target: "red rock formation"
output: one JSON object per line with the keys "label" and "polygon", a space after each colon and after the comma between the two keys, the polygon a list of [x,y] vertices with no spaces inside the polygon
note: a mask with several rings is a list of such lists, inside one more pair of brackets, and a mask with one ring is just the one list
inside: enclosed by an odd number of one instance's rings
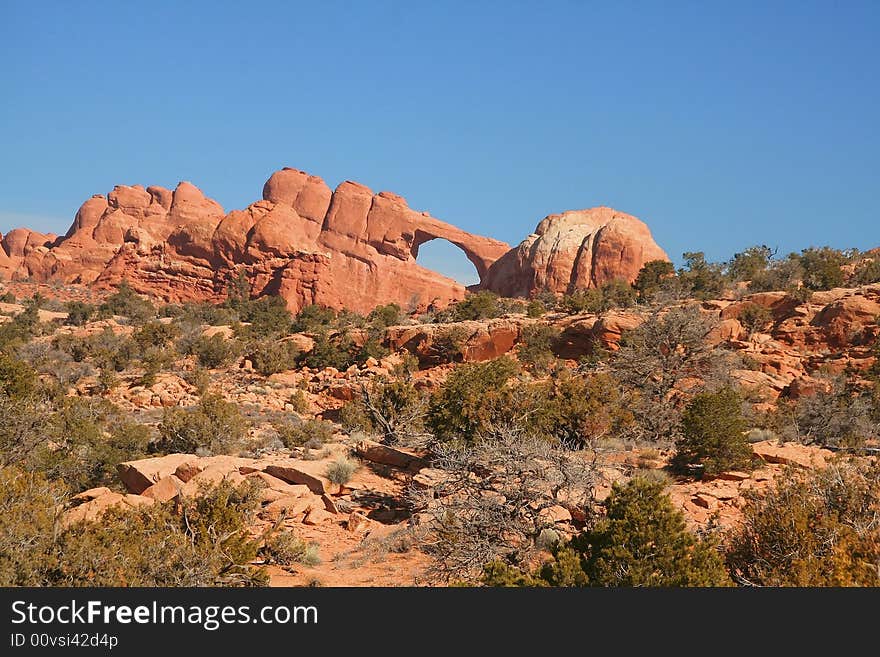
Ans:
{"label": "red rock formation", "polygon": [[440,307],[465,296],[465,286],[415,263],[422,243],[442,238],[458,246],[475,266],[483,287],[512,297],[547,288],[559,292],[598,285],[615,278],[633,279],[645,261],[667,257],[654,242],[646,226],[635,218],[604,207],[547,216],[532,235],[516,249],[490,238],[473,235],[408,206],[404,198],[389,192],[373,193],[369,188],[351,181],[342,182],[333,193],[322,179],[288,167],[273,174],[264,185],[263,198],[244,209],[225,214],[222,207],[189,182],[181,182],[174,191],[160,187],[116,186],[107,196],[95,195],[83,204],[64,238],[15,229],[2,238],[0,272],[8,278],[32,278],[39,282],[84,283],[106,288],[125,280],[136,290],[170,301],[216,301],[224,296],[227,283],[242,271],[249,277],[254,295],[280,294],[292,311],[313,303],[362,311],[390,302],[422,309],[432,304]]}
{"label": "red rock formation", "polygon": [[263,187],[263,199],[244,209],[224,214],[222,207],[190,183],[182,182],[173,192],[160,187],[117,186],[106,196],[95,196],[84,203],[66,235],[60,239],[22,229],[11,230],[2,240],[0,270],[9,278],[31,277],[41,282],[89,283],[105,288],[125,280],[138,291],[171,301],[217,300],[223,297],[227,283],[242,270],[249,277],[254,295],[281,294],[292,311],[312,303],[363,311],[388,302],[423,308],[433,303],[440,306],[464,297],[465,288],[459,283],[416,264],[419,246],[432,239],[445,239],[460,247],[483,277],[494,261],[509,250],[508,244],[470,234],[409,207],[402,197],[388,192],[374,193],[365,186],[346,180],[334,192],[319,178],[288,167],[273,174]]}
{"label": "red rock formation", "polygon": [[539,223],[535,232],[519,245],[492,264],[480,286],[506,296],[527,296],[534,292],[548,290],[558,293],[569,293],[576,289],[597,287],[616,278],[632,282],[645,262],[658,259],[668,260],[666,253],[655,243],[648,227],[635,217],[606,207],[587,209],[548,216]]}

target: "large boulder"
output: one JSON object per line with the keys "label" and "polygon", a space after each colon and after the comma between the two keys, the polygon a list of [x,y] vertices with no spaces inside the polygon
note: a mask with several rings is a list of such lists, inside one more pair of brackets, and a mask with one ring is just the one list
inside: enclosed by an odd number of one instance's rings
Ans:
{"label": "large boulder", "polygon": [[532,235],[499,259],[491,266],[480,286],[506,296],[528,296],[533,293],[547,290],[557,293],[569,293],[575,290],[596,287],[608,282],[619,279],[632,283],[645,262],[656,260],[670,260],[665,252],[656,244],[647,225],[635,217],[607,207],[597,207],[551,215],[541,221]]}

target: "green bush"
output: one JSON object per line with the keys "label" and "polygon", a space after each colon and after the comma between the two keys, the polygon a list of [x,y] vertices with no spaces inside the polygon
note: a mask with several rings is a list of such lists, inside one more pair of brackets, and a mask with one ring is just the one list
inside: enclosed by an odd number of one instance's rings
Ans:
{"label": "green bush", "polygon": [[127,317],[133,324],[141,324],[156,317],[157,311],[151,302],[143,298],[132,289],[127,282],[123,281],[117,288],[117,292],[110,296],[99,306],[98,311],[104,317],[116,315]]}
{"label": "green bush", "polygon": [[271,339],[265,339],[251,343],[247,349],[247,357],[251,360],[254,370],[265,376],[293,369],[300,354],[300,349],[291,341],[278,341]]}
{"label": "green bush", "polygon": [[336,319],[336,313],[333,309],[317,305],[309,305],[302,308],[295,317],[293,323],[293,331],[313,333],[324,332],[335,325]]}
{"label": "green bush", "polygon": [[290,566],[294,564],[300,564],[308,566],[314,566],[320,563],[320,559],[317,544],[309,544],[299,538],[291,531],[283,531],[272,535],[267,539],[261,552],[268,562],[284,566]]}
{"label": "green bush", "polygon": [[76,326],[82,326],[90,320],[97,310],[94,305],[78,301],[69,301],[64,305],[68,315],[65,324]]}
{"label": "green bush", "polygon": [[221,367],[229,363],[240,355],[240,347],[237,341],[228,339],[219,333],[209,336],[201,336],[197,338],[192,346],[192,352],[197,358],[201,366],[212,369]]}
{"label": "green bush", "polygon": [[706,262],[704,252],[684,252],[685,267],[678,271],[678,277],[688,290],[690,295],[700,299],[706,299],[717,298],[725,290],[727,283],[723,274],[721,265]]}
{"label": "green bush", "polygon": [[361,430],[382,435],[383,443],[395,443],[421,432],[423,428],[423,419],[426,409],[426,399],[408,380],[396,380],[388,381],[380,380],[363,389],[361,397],[345,404],[339,416],[345,430]]}
{"label": "green bush", "polygon": [[749,303],[739,312],[738,319],[750,335],[756,332],[761,331],[767,327],[773,319],[772,312],[766,307],[753,303]]}
{"label": "green bush", "polygon": [[389,303],[389,304],[378,306],[371,311],[367,318],[372,325],[378,328],[384,328],[390,326],[398,325],[401,321],[401,307],[395,303]]}
{"label": "green bush", "polygon": [[575,375],[564,369],[547,382],[530,386],[531,392],[515,411],[527,415],[524,424],[533,434],[545,437],[569,448],[581,448],[589,445],[597,438],[617,435],[634,420],[632,414],[626,407],[620,387],[611,376],[601,373],[587,377]]}
{"label": "green bush", "polygon": [[303,414],[309,411],[310,405],[305,393],[303,389],[297,389],[291,396],[288,402],[293,408],[292,410],[297,413]]}
{"label": "green bush", "polygon": [[33,368],[21,360],[5,353],[0,353],[0,393],[7,396],[20,398],[29,396],[35,393],[37,386],[37,375]]}
{"label": "green bush", "polygon": [[203,497],[186,503],[186,513],[177,516],[170,505],[109,509],[95,522],[79,522],[65,527],[60,524],[58,513],[65,492],[40,474],[9,467],[0,468],[0,586],[180,586],[243,585],[266,584],[266,572],[249,564],[258,550],[248,531],[256,501],[255,495],[246,488],[236,489],[226,482],[206,492]]}
{"label": "green bush", "polygon": [[664,280],[675,276],[675,269],[671,262],[664,260],[654,260],[646,262],[640,270],[633,284],[640,300],[645,301],[650,301],[656,294],[660,290]]}
{"label": "green bush", "polygon": [[499,300],[498,295],[493,292],[486,290],[468,294],[465,299],[454,304],[445,310],[438,314],[438,321],[445,322],[458,322],[470,320],[491,319],[500,316]]}
{"label": "green bush", "polygon": [[803,249],[798,259],[804,273],[803,284],[808,290],[826,290],[842,286],[844,282],[844,275],[842,266],[847,263],[847,258],[842,252],[828,247]]}
{"label": "green bush", "polygon": [[284,446],[289,449],[306,446],[317,448],[330,441],[334,434],[334,428],[331,423],[315,419],[301,420],[294,418],[289,418],[284,421],[274,422],[273,427]]}
{"label": "green bush", "polygon": [[434,333],[426,351],[421,357],[424,361],[434,364],[460,362],[463,357],[465,344],[469,336],[467,330],[462,326],[441,327]]}
{"label": "green bush", "polygon": [[197,406],[191,408],[171,407],[166,409],[159,427],[159,439],[155,446],[155,450],[167,453],[179,452],[184,453],[193,453],[197,451],[208,451],[215,454],[229,453],[239,448],[243,443],[247,433],[248,423],[240,413],[238,405],[225,401],[218,393],[204,394]]}
{"label": "green bush", "polygon": [[723,471],[749,468],[752,458],[752,451],[745,433],[748,428],[742,411],[742,399],[737,391],[728,386],[715,392],[706,392],[696,395],[689,403],[683,414],[681,426],[681,436],[676,443],[677,453],[673,463],[681,470],[691,465],[700,464],[704,474],[713,475]]}
{"label": "green bush", "polygon": [[316,336],[313,348],[302,357],[301,363],[309,368],[322,369],[331,367],[341,371],[346,369],[356,362],[355,354],[357,349],[350,337],[346,333],[330,335],[327,331],[320,333]]}
{"label": "green bush", "polygon": [[172,324],[164,323],[157,321],[150,321],[140,327],[132,334],[131,338],[139,350],[144,351],[153,347],[165,347],[178,337],[179,333],[179,328]]}
{"label": "green bush", "polygon": [[426,423],[438,440],[447,440],[458,438],[474,440],[491,433],[499,417],[509,416],[510,400],[507,382],[519,372],[518,364],[509,358],[503,357],[486,362],[458,365],[430,400]]}
{"label": "green bush", "polygon": [[547,308],[543,302],[537,299],[529,301],[526,308],[526,315],[530,318],[540,318],[547,312]]}
{"label": "green bush", "polygon": [[615,483],[610,495],[603,503],[606,514],[589,529],[568,543],[554,548],[553,558],[532,575],[526,575],[502,563],[489,564],[484,573],[484,584],[491,586],[525,586],[686,587],[706,587],[729,586],[731,582],[715,542],[710,539],[699,539],[687,530],[683,514],[674,505],[661,485],[638,477],[623,485]]}
{"label": "green bush", "polygon": [[752,281],[765,274],[774,255],[774,251],[765,245],[751,247],[742,252],[736,254],[727,264],[727,275],[733,281],[737,282]]}
{"label": "green bush", "polygon": [[818,471],[790,471],[775,480],[773,487],[761,493],[750,492],[743,510],[743,519],[731,539],[727,559],[732,573],[742,582],[760,586],[835,587],[880,585],[880,529],[877,522],[877,510],[880,506],[880,465],[840,462]]}
{"label": "green bush", "polygon": [[583,313],[589,313],[600,314],[615,308],[627,308],[634,305],[636,298],[636,293],[633,287],[625,281],[615,280],[606,283],[599,287],[575,291],[563,296],[562,304],[566,311],[572,314]]}
{"label": "green bush", "polygon": [[286,307],[286,303],[281,296],[266,296],[241,304],[235,308],[242,322],[247,322],[248,326],[238,325],[236,335],[245,339],[277,337],[290,334],[293,324],[292,317]]}
{"label": "green bush", "polygon": [[850,283],[853,285],[867,285],[880,282],[880,257],[874,256],[873,258],[864,260],[860,262],[852,276]]}
{"label": "green bush", "polygon": [[538,373],[545,373],[556,360],[552,349],[560,335],[560,330],[549,324],[533,324],[523,328],[519,344],[517,348],[517,358],[529,369]]}

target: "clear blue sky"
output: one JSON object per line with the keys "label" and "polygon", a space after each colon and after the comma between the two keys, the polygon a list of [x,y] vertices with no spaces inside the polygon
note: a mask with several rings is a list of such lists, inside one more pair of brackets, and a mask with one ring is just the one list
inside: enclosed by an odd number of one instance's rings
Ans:
{"label": "clear blue sky", "polygon": [[[880,2],[248,2],[53,2],[0,0],[0,232],[22,224],[63,233],[82,201],[119,183],[174,186],[179,179],[192,181],[230,210],[258,200],[264,180],[285,164],[322,176],[332,187],[347,178],[404,195],[413,206],[472,231],[517,243],[548,213],[607,204],[647,220],[658,242],[678,261],[684,250],[703,250],[714,261],[762,241],[785,252],[813,245],[868,248],[880,245],[880,135]],[[440,267],[458,274],[459,263]]]}

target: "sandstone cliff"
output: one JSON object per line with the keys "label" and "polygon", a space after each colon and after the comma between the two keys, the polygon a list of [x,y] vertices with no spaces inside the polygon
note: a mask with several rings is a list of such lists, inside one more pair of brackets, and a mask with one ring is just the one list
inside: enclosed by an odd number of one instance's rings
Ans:
{"label": "sandstone cliff", "polygon": [[531,236],[513,250],[504,242],[468,233],[407,205],[405,198],[389,192],[374,193],[362,184],[346,181],[332,191],[321,178],[287,167],[274,173],[264,185],[262,199],[229,213],[189,182],[181,182],[176,189],[118,185],[108,195],[94,195],[82,205],[65,236],[46,235],[17,227],[0,240],[0,274],[7,279],[29,279],[39,282],[82,283],[105,289],[126,280],[135,290],[171,302],[220,300],[229,282],[242,272],[249,278],[254,296],[273,294],[283,296],[292,312],[310,303],[365,312],[387,302],[422,309],[432,305],[441,307],[466,295],[463,284],[416,264],[420,245],[434,239],[444,239],[462,249],[480,276],[480,287],[508,296],[523,296],[546,289],[557,292],[596,286],[616,278],[633,280],[644,262],[667,256],[654,242],[646,225],[636,218],[605,207],[547,216]]}

